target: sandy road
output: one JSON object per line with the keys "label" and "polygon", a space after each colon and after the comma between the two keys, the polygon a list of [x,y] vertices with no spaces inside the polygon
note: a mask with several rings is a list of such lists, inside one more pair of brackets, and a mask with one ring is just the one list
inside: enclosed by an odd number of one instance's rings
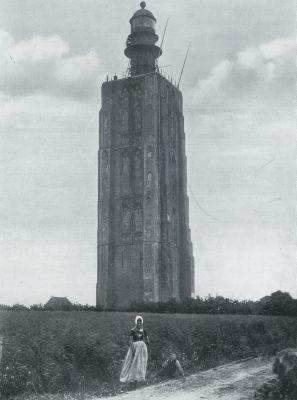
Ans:
{"label": "sandy road", "polygon": [[140,389],[112,397],[113,400],[198,400],[202,399],[209,400],[249,400],[253,398],[253,394],[256,388],[260,386],[267,380],[273,377],[272,368],[272,359],[264,358],[257,358],[251,360],[224,365],[216,368],[188,376],[184,383],[180,380],[173,380],[152,386],[145,387]]}

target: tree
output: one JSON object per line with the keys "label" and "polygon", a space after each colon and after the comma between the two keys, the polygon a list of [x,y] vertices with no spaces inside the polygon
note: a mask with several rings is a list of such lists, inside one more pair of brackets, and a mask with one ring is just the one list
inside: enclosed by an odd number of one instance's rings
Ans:
{"label": "tree", "polygon": [[270,296],[266,296],[261,299],[258,303],[257,308],[258,313],[262,314],[273,315],[296,315],[296,303],[288,292],[276,291],[271,294]]}

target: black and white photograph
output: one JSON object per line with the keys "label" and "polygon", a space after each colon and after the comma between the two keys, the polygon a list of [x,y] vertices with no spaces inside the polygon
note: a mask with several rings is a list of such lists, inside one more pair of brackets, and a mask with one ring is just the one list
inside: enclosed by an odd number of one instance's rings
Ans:
{"label": "black and white photograph", "polygon": [[0,0],[0,398],[4,400],[297,400],[297,206],[296,75],[296,1],[290,0]]}

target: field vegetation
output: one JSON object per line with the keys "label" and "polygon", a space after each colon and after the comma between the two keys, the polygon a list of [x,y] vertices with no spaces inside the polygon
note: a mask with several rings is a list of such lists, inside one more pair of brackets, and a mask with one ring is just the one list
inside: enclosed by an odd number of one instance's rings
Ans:
{"label": "field vegetation", "polygon": [[[3,354],[0,370],[0,389],[3,397],[24,398],[25,393],[40,398],[45,393],[63,393],[76,392],[82,394],[110,394],[119,390],[118,379],[122,362],[126,354],[129,331],[133,325],[135,313],[115,312],[67,311],[69,312],[15,310],[15,311],[0,311],[0,333],[4,338]],[[297,327],[297,318],[291,317],[248,315],[224,315],[164,314],[144,313],[144,323],[150,337],[148,377],[160,366],[169,351],[176,351],[186,371],[200,370],[235,360],[262,354],[272,354],[286,347],[294,346]]]}

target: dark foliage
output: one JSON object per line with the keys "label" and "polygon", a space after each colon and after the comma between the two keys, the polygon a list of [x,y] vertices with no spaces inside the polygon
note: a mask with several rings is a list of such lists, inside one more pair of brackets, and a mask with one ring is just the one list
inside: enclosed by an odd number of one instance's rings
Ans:
{"label": "dark foliage", "polygon": [[16,304],[15,304],[11,306],[0,304],[0,310],[9,310],[16,311],[25,310],[29,310],[29,307],[26,306],[18,303]]}
{"label": "dark foliage", "polygon": [[[134,302],[128,308],[124,308],[119,311],[137,312],[164,313],[204,314],[221,314],[256,315],[272,315],[297,316],[297,299],[293,299],[289,293],[278,291],[264,297],[258,301],[245,300],[241,301],[233,299],[225,298],[221,296],[212,296],[210,295],[205,298],[198,297],[182,302],[178,302],[173,299],[167,302]],[[12,306],[0,305],[0,310],[15,310],[50,311],[47,307],[41,304],[34,304],[29,307],[18,304]],[[62,311],[103,311],[102,307],[97,307],[89,305],[84,305],[76,303],[71,306],[71,308]],[[105,311],[116,311],[112,309],[105,309]]]}
{"label": "dark foliage", "polygon": [[262,387],[257,390],[255,394],[255,400],[296,400],[297,396],[297,370],[295,348],[290,355],[290,349],[280,352],[277,356],[273,366],[273,371],[276,375],[278,379],[273,379],[269,381],[262,385]]}
{"label": "dark foliage", "polygon": [[219,296],[214,297],[210,296],[203,298],[197,297],[181,303],[176,302],[174,299],[164,303],[132,303],[130,307],[127,311],[140,311],[145,312],[168,313],[206,314],[222,314],[259,315],[274,315],[297,316],[297,300],[292,298],[289,294],[285,292],[277,291],[257,302],[249,301],[242,301],[226,298]]}
{"label": "dark foliage", "polygon": [[39,303],[40,304],[33,304],[29,306],[25,306],[21,304],[15,304],[11,306],[7,305],[0,304],[0,310],[21,311],[19,310],[34,311],[102,311],[102,308],[86,304],[84,305],[77,303],[71,305],[71,308],[64,307],[63,310],[57,310],[51,309],[47,307],[43,304]]}
{"label": "dark foliage", "polygon": [[256,307],[257,314],[270,315],[284,315],[297,316],[297,300],[292,298],[289,293],[284,292],[280,291],[276,291],[269,296],[262,298],[259,302],[255,303]]}
{"label": "dark foliage", "polygon": [[[280,383],[277,379],[271,379],[271,380],[262,385],[256,392],[254,398],[254,400],[291,400],[286,394],[282,393],[282,389]],[[296,399],[295,396],[292,400],[297,400]]]}

